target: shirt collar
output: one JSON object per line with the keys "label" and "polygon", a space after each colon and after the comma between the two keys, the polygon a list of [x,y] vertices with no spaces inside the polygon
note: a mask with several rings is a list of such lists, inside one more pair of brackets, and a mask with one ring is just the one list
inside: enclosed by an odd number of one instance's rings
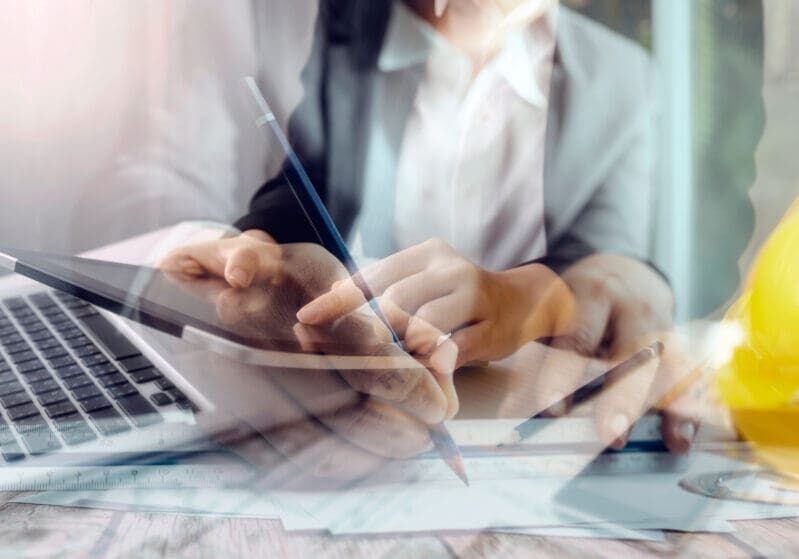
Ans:
{"label": "shirt collar", "polygon": [[[553,11],[532,24],[513,33],[508,39],[503,49],[486,68],[495,65],[500,76],[505,79],[519,97],[532,105],[543,108],[547,105],[547,91],[550,72],[539,70],[542,64],[552,65],[556,41],[555,32],[555,20],[558,11]],[[452,50],[452,56],[465,56],[453,47],[431,26],[415,14],[402,1],[394,1],[391,18],[378,61],[378,69],[383,72],[399,71],[426,63],[434,50],[439,49]]]}

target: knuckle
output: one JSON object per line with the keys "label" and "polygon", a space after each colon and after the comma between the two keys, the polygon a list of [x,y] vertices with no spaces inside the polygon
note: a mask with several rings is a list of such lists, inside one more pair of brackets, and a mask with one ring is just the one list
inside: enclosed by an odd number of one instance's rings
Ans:
{"label": "knuckle", "polygon": [[578,354],[586,356],[592,356],[595,352],[594,342],[595,336],[590,327],[584,324],[578,324],[572,333],[565,338],[564,342],[561,346]]}

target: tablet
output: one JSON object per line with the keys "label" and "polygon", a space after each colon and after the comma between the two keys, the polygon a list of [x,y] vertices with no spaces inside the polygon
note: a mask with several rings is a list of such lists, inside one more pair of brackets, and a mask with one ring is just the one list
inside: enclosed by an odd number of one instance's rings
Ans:
{"label": "tablet", "polygon": [[[390,341],[377,335],[380,321],[375,317],[355,313],[323,329],[299,326],[295,317],[297,310],[312,298],[297,282],[263,283],[244,289],[231,288],[222,278],[193,277],[165,272],[160,269],[71,256],[0,247],[0,266],[50,287],[65,292],[118,315],[248,364],[293,368],[345,370],[419,368],[419,363]],[[302,329],[306,343],[299,342],[298,329]],[[310,337],[312,349],[308,349]]]}

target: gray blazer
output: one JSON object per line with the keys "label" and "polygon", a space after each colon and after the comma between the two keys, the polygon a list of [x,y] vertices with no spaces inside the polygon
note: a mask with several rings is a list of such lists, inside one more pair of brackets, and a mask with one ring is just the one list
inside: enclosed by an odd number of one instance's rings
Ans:
{"label": "gray blazer", "polygon": [[[609,252],[646,259],[649,247],[653,192],[652,159],[651,68],[646,51],[607,29],[563,7],[558,18],[556,58],[551,87],[544,174],[544,196],[548,254],[543,261],[558,270],[594,252]],[[370,118],[370,89],[391,12],[391,0],[322,1],[313,50],[302,76],[306,95],[290,121],[289,137],[342,235],[347,238],[359,211],[363,189],[362,178]],[[240,229],[260,228],[271,233],[280,242],[319,242],[295,200],[288,183],[296,178],[288,166],[283,173],[263,186],[252,199],[250,213],[236,223]],[[400,125],[390,127],[401,132],[393,140],[398,150],[422,72],[416,82],[404,81],[403,104],[394,113]]]}

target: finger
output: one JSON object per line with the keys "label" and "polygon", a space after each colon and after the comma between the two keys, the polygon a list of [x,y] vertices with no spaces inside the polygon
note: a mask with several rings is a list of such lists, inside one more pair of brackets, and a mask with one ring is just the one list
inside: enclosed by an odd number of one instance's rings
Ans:
{"label": "finger", "polygon": [[[365,357],[373,354],[376,361],[391,355],[404,356],[407,361],[407,366],[402,368],[387,368],[383,366],[367,367],[357,370],[340,369],[339,373],[351,387],[362,393],[378,397],[395,404],[402,410],[428,424],[438,423],[446,417],[449,410],[454,407],[450,400],[454,391],[454,387],[446,394],[432,372],[391,342],[358,347],[346,347],[347,354],[355,354]],[[329,354],[331,349],[330,332],[321,332],[318,327],[310,327],[298,324],[295,331],[303,347],[308,351],[321,350]],[[361,340],[367,340],[369,335],[360,337]],[[335,331],[332,336],[335,340]]]}
{"label": "finger", "polygon": [[169,254],[160,264],[162,268],[180,271],[190,275],[199,275],[206,273],[225,278],[234,287],[245,287],[255,280],[263,281],[272,277],[280,264],[282,252],[278,244],[263,239],[265,234],[251,232],[238,237],[213,241],[182,247]]}
{"label": "finger", "polygon": [[388,300],[410,314],[415,314],[420,307],[424,304],[450,294],[458,282],[455,268],[439,268],[432,270],[427,270],[402,279],[388,287],[380,296],[381,300]]}
{"label": "finger", "polygon": [[[599,396],[596,411],[599,430],[603,437],[610,437],[614,432],[618,433],[626,422],[629,428],[658,401],[656,379],[663,376],[666,364],[661,353],[658,358],[629,371],[616,372],[608,376],[607,383],[609,388]],[[663,317],[656,313],[648,312],[642,305],[630,306],[625,305],[621,307],[609,330],[611,339],[610,352],[613,358],[620,361],[627,358],[644,347],[648,347],[658,340],[659,333],[668,329],[667,317]],[[612,447],[617,448],[624,448],[629,433],[624,433],[613,440]]]}
{"label": "finger", "polygon": [[443,254],[448,248],[444,243],[438,240],[432,239],[423,243],[407,248],[363,269],[356,279],[356,283],[360,282],[375,296],[382,295],[386,289],[403,279],[414,275],[426,269],[434,257],[438,254]]}
{"label": "finger", "polygon": [[689,451],[698,432],[698,423],[696,420],[669,412],[662,412],[662,438],[668,449],[673,452],[680,454],[684,454]]}
{"label": "finger", "polygon": [[650,388],[659,368],[660,360],[656,357],[638,366],[619,373],[609,375],[605,388],[596,399],[595,411],[598,431],[601,439],[605,444],[609,444],[614,448],[623,448],[626,444],[627,437],[632,426],[651,406],[650,397]]}
{"label": "finger", "polygon": [[412,416],[427,424],[438,424],[446,418],[451,405],[442,388],[431,373],[420,364],[416,369],[407,369],[341,370],[340,374],[354,389],[366,394],[381,398],[395,405]]}
{"label": "finger", "polygon": [[218,293],[215,301],[217,315],[222,323],[228,326],[235,326],[247,321],[255,316],[263,316],[267,311],[269,298],[265,291],[260,289],[238,289],[229,287]]}
{"label": "finger", "polygon": [[456,344],[451,340],[446,340],[443,344],[439,345],[427,361],[429,370],[438,386],[443,393],[447,404],[444,420],[453,418],[457,413],[459,409],[459,400],[454,382],[454,374],[456,366],[458,354],[458,349]]}
{"label": "finger", "polygon": [[420,353],[428,353],[434,349],[440,336],[455,332],[475,321],[477,317],[475,299],[469,294],[469,290],[464,289],[432,301],[423,305],[410,320],[405,335],[405,341],[409,348],[413,348]]}
{"label": "finger", "polygon": [[474,325],[459,330],[453,333],[451,340],[457,347],[457,357],[455,365],[455,369],[472,362],[486,360],[485,341],[491,333],[492,324],[486,321],[482,321]]}
{"label": "finger", "polygon": [[328,292],[318,297],[300,309],[296,316],[301,323],[309,325],[319,325],[328,323],[353,312],[362,306],[367,302],[362,291],[358,288],[352,280],[349,279],[338,283]]}
{"label": "finger", "polygon": [[589,367],[601,344],[606,332],[610,315],[610,305],[603,299],[584,300],[576,311],[575,320],[568,335],[557,338],[553,341],[538,375],[539,388],[534,399],[535,409],[556,417],[568,412],[570,401],[568,396],[574,393],[577,389],[593,380],[593,375],[601,374],[601,371],[589,371]]}

